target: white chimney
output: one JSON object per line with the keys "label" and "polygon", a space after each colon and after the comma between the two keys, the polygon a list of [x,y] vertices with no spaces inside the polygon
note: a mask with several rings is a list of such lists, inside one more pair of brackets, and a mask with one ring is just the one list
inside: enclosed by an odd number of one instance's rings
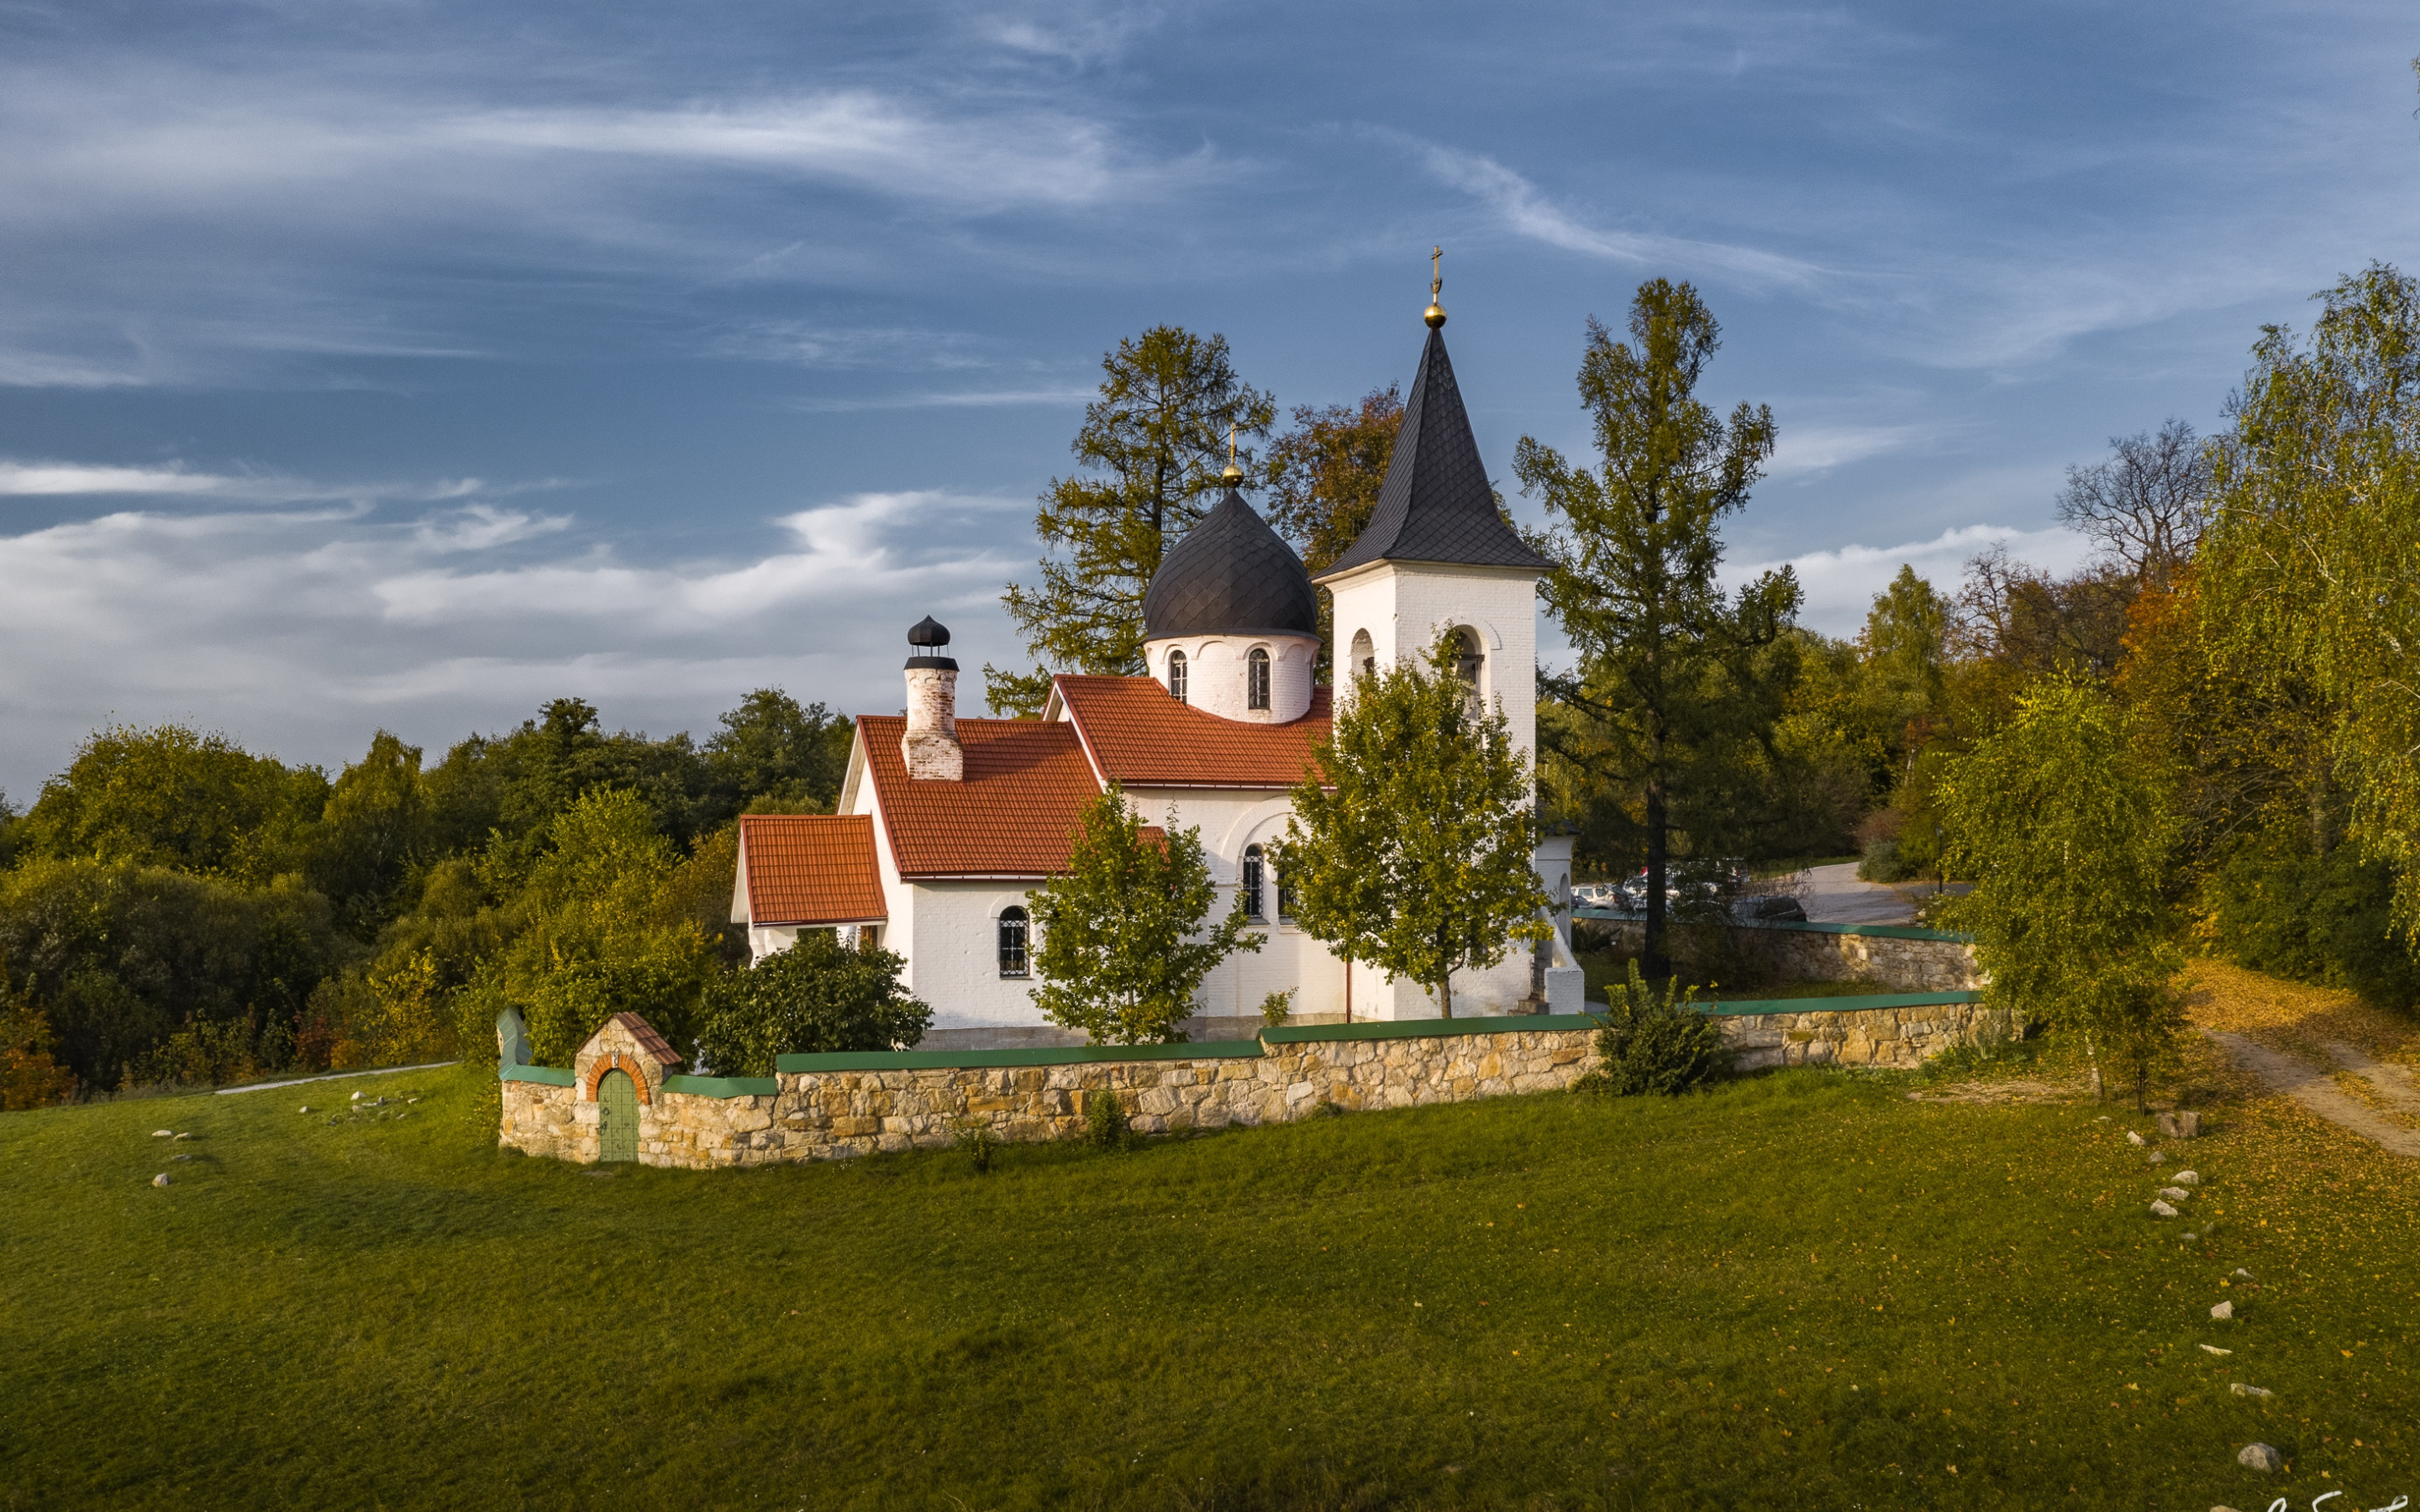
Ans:
{"label": "white chimney", "polygon": [[903,757],[910,779],[956,781],[963,779],[964,755],[955,730],[954,693],[958,671],[954,659],[936,653],[950,642],[950,633],[928,615],[908,633],[912,654],[906,663],[907,727],[902,741]]}

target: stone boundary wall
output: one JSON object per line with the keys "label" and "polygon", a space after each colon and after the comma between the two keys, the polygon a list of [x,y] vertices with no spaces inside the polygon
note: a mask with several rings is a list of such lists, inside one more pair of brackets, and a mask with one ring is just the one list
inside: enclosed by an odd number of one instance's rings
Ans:
{"label": "stone boundary wall", "polygon": [[[1719,925],[1768,970],[1791,979],[1836,980],[1869,978],[1902,992],[1972,991],[1984,985],[1971,942],[1961,935],[1904,927],[1841,925],[1772,921]],[[1634,952],[1642,946],[1645,921],[1634,918],[1583,910],[1575,912],[1608,932],[1618,946]]]}
{"label": "stone boundary wall", "polygon": [[[641,1112],[640,1163],[701,1169],[804,1161],[946,1145],[959,1118],[986,1123],[1005,1141],[1068,1139],[1082,1132],[1087,1098],[1113,1089],[1140,1132],[1150,1134],[1292,1121],[1320,1111],[1397,1108],[1566,1088],[1592,1065],[1595,1022],[1584,1016],[1473,1021],[1469,1030],[1429,1022],[1268,1030],[1256,1041],[1111,1049],[787,1057],[777,1078],[722,1082],[672,1075]],[[1814,999],[1832,1007],[1784,1010],[1771,1003],[1712,1009],[1747,1070],[1814,1062],[1910,1068],[1973,1033],[1985,1012],[1976,1001],[1924,1001]],[[598,1159],[597,1111],[574,1071],[506,1067],[500,1144],[527,1153],[586,1163]]]}

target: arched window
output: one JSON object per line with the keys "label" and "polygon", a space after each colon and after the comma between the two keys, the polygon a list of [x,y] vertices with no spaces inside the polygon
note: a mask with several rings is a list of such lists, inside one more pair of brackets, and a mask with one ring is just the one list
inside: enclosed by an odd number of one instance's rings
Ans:
{"label": "arched window", "polygon": [[1257,920],[1264,918],[1262,903],[1264,872],[1264,853],[1262,847],[1256,844],[1248,846],[1244,853],[1241,881],[1241,900],[1245,917]]}
{"label": "arched window", "polygon": [[1294,891],[1286,873],[1281,868],[1278,875],[1276,888],[1276,903],[1278,918],[1281,922],[1292,922],[1295,911],[1295,902]]}
{"label": "arched window", "polygon": [[1249,654],[1248,661],[1247,708],[1254,710],[1268,710],[1271,706],[1270,683],[1270,658],[1266,649],[1255,648]]}
{"label": "arched window", "polygon": [[1365,676],[1373,675],[1375,669],[1374,647],[1368,630],[1356,631],[1351,644],[1350,665],[1355,675]]}
{"label": "arched window", "polygon": [[1026,909],[1018,904],[1002,909],[997,923],[997,947],[1000,976],[1004,979],[1022,979],[1030,976],[1029,917]]}
{"label": "arched window", "polygon": [[1482,646],[1476,631],[1466,626],[1456,631],[1457,652],[1455,666],[1456,676],[1477,696],[1484,662]]}
{"label": "arched window", "polygon": [[1187,659],[1181,650],[1171,649],[1167,662],[1167,685],[1169,692],[1177,702],[1187,702]]}

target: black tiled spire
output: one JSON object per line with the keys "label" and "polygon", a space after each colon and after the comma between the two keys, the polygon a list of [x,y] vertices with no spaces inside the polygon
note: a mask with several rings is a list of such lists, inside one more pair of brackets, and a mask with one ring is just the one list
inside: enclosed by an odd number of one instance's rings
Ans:
{"label": "black tiled spire", "polygon": [[1320,574],[1322,580],[1379,560],[1517,567],[1544,571],[1549,565],[1527,546],[1498,512],[1439,329],[1431,326],[1386,477],[1369,526],[1342,556]]}

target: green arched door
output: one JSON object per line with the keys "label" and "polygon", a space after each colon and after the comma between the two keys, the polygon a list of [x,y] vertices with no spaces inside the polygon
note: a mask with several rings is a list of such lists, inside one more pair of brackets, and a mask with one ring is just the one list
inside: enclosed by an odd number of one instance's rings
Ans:
{"label": "green arched door", "polygon": [[607,1072],[597,1084],[597,1098],[599,1108],[599,1159],[604,1162],[636,1162],[638,1155],[639,1131],[639,1107],[635,1085],[628,1073],[617,1069]]}

